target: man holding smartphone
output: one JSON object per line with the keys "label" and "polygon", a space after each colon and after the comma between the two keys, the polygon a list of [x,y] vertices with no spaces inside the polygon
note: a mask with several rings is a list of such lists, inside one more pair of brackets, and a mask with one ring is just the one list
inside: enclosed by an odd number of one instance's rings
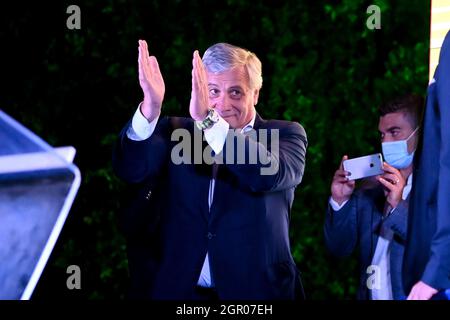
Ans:
{"label": "man holding smartphone", "polygon": [[412,184],[412,162],[418,139],[418,128],[423,102],[421,97],[409,94],[393,100],[380,106],[380,115],[378,128],[381,136],[382,148],[385,161],[383,165],[384,174],[365,180],[361,186],[355,191],[355,181],[349,178],[350,173],[344,170],[342,162],[348,159],[347,154],[343,157],[339,168],[335,173],[331,186],[331,193],[324,228],[324,232],[326,245],[332,254],[340,257],[350,255],[356,247],[359,247],[360,279],[357,299],[388,300],[405,298],[401,273],[407,225],[408,199]]}

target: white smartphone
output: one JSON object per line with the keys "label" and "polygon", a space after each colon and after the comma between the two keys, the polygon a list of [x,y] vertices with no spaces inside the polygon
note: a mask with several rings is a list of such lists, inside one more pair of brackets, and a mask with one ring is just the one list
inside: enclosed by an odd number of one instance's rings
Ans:
{"label": "white smartphone", "polygon": [[348,176],[349,180],[355,180],[372,176],[384,174],[384,170],[382,168],[383,163],[383,159],[381,153],[376,153],[378,154],[374,154],[360,157],[346,160],[343,161],[344,170],[350,172],[350,175]]}

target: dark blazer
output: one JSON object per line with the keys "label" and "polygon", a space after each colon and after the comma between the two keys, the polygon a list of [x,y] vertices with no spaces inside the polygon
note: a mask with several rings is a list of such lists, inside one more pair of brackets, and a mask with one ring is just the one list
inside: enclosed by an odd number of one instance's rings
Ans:
{"label": "dark blazer", "polygon": [[422,126],[423,134],[416,152],[415,163],[414,181],[411,197],[408,239],[405,253],[404,268],[404,282],[407,293],[411,290],[412,286],[420,280],[436,289],[450,288],[450,33],[448,33],[441,49],[439,63],[434,76],[435,82],[430,84],[428,88],[426,107]]}
{"label": "dark blazer", "polygon": [[336,213],[329,204],[324,226],[325,243],[329,251],[337,257],[349,256],[358,246],[359,256],[360,280],[357,294],[357,298],[363,300],[370,299],[370,291],[367,286],[367,280],[371,273],[367,273],[367,268],[371,263],[376,247],[382,222],[384,227],[393,231],[393,239],[390,245],[390,268],[393,299],[404,299],[404,293],[401,276],[401,272],[407,223],[408,201],[403,199],[394,211],[382,221],[385,199],[382,187],[378,186],[367,189],[357,189],[347,203]]}
{"label": "dark blazer", "polygon": [[[211,209],[208,209],[208,195],[212,166],[205,163],[195,164],[174,164],[171,160],[172,149],[180,141],[171,141],[171,134],[175,129],[184,128],[192,135],[196,129],[193,120],[186,118],[160,118],[152,137],[139,142],[128,139],[126,133],[127,125],[122,132],[113,157],[113,166],[118,176],[130,183],[148,183],[160,189],[154,196],[157,209],[146,213],[158,215],[158,263],[148,289],[149,297],[156,299],[191,299],[195,297],[194,292],[206,254],[208,251],[212,277],[220,299],[293,299],[300,288],[299,273],[291,255],[288,230],[295,188],[301,182],[304,170],[307,141],[305,131],[298,123],[274,120],[266,121],[257,116],[254,126],[259,138],[259,129],[279,129],[279,153],[271,152],[271,138],[270,131],[267,145],[260,144],[265,154],[280,166],[276,175],[260,175],[260,169],[267,166],[261,163],[249,164],[223,164],[219,166]],[[259,142],[239,132],[234,138],[234,154],[236,159],[236,147],[245,147],[246,159]],[[145,276],[145,262],[136,255],[132,264],[140,266],[134,276],[140,278]],[[228,139],[221,154],[226,160],[226,153],[230,151]],[[136,230],[136,223],[127,223],[129,234]],[[136,213],[129,218],[136,220]]]}

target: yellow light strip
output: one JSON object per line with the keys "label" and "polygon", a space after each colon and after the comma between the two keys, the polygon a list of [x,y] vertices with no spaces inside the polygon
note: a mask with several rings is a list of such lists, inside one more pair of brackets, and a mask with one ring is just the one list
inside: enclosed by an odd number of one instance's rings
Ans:
{"label": "yellow light strip", "polygon": [[438,63],[440,50],[445,36],[450,29],[450,0],[432,0],[431,19],[430,41],[429,76],[430,81],[434,74],[435,69]]}

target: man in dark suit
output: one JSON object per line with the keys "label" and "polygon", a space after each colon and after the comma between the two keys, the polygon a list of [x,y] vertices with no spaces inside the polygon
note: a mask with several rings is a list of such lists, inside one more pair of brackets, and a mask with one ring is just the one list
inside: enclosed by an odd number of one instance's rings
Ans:
{"label": "man in dark suit", "polygon": [[[130,276],[140,279],[148,279],[148,272],[154,273],[146,283],[145,296],[156,299],[293,299],[302,292],[299,273],[290,252],[289,223],[295,188],[301,182],[304,170],[307,141],[305,131],[298,123],[273,120],[263,120],[255,111],[262,82],[261,63],[253,52],[224,43],[215,44],[207,50],[202,59],[196,50],[193,57],[192,88],[190,107],[191,118],[160,117],[165,89],[164,82],[155,57],[149,56],[146,41],[139,41],[139,78],[144,98],[133,118],[122,131],[113,159],[114,167],[118,176],[130,183],[144,183],[147,189],[142,194],[156,204],[147,212],[124,216],[128,231],[136,230],[136,223],[129,220],[138,219],[147,225],[139,229],[144,234],[156,229],[156,254],[146,258],[135,251],[129,258],[134,268]],[[135,239],[129,244],[139,247],[139,240]],[[157,214],[157,219],[147,218]]]}
{"label": "man in dark suit", "polygon": [[408,207],[408,199],[411,188],[412,174],[412,161],[417,142],[418,123],[424,99],[414,95],[406,95],[381,105],[380,110],[379,130],[381,135],[382,148],[385,161],[383,165],[384,174],[375,178],[365,181],[362,186],[355,191],[355,180],[351,180],[350,173],[344,170],[342,162],[347,159],[347,155],[343,157],[339,168],[334,175],[331,187],[331,195],[325,221],[324,230],[326,245],[332,254],[339,256],[349,256],[355,248],[359,246],[359,256],[360,278],[357,299],[388,300],[406,298],[402,283],[401,272],[406,234]]}
{"label": "man in dark suit", "polygon": [[450,287],[450,33],[448,33],[442,46],[438,65],[433,78],[428,87],[427,100],[423,125],[423,137],[420,141],[418,151],[415,159],[414,182],[411,199],[411,210],[409,220],[407,248],[405,252],[404,271],[403,275],[405,288],[409,294],[408,299],[417,299],[421,300],[430,299],[440,291]]}

